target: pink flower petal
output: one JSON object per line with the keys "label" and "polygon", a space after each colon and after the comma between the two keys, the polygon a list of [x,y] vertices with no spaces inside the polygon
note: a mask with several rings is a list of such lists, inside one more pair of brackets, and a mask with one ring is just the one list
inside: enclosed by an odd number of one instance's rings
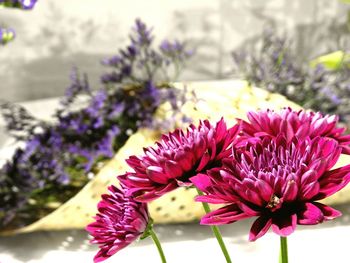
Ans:
{"label": "pink flower petal", "polygon": [[297,197],[299,189],[298,188],[297,183],[293,180],[291,180],[287,182],[287,185],[283,194],[283,198],[284,202],[290,202],[295,201],[295,200]]}
{"label": "pink flower petal", "polygon": [[204,225],[220,225],[225,224],[232,223],[238,220],[239,220],[251,217],[241,211],[237,206],[233,204],[233,205],[226,206],[218,209],[207,214],[201,219],[200,223]]}
{"label": "pink flower petal", "polygon": [[314,181],[303,187],[302,191],[302,195],[300,196],[304,199],[302,200],[310,200],[318,194],[320,190],[320,186],[318,182],[316,181]]}
{"label": "pink flower petal", "polygon": [[188,182],[186,181],[184,182],[180,180],[176,179],[175,180],[176,184],[180,187],[189,187],[193,186],[192,182]]}
{"label": "pink flower petal", "polygon": [[155,166],[149,166],[148,168],[147,166],[146,172],[150,179],[155,182],[158,183],[165,184],[168,182],[169,178],[164,173],[163,169],[159,167]]}
{"label": "pink flower petal", "polygon": [[[172,160],[168,160],[166,161],[164,166],[166,175],[170,177],[171,178],[176,178],[182,176],[183,172],[183,171],[178,163]],[[166,177],[165,175],[164,177]]]}
{"label": "pink flower petal", "polygon": [[303,140],[308,134],[310,130],[310,124],[311,123],[307,122],[301,125],[296,133],[296,137],[300,140]]}
{"label": "pink flower petal", "polygon": [[251,207],[243,202],[238,202],[237,205],[246,215],[251,216],[257,216],[261,213],[260,212],[255,210]]}
{"label": "pink flower petal", "polygon": [[198,174],[198,175],[191,177],[190,180],[199,190],[203,192],[207,190],[207,188],[211,186],[212,184],[210,177],[209,177],[205,174]]}
{"label": "pink flower petal", "polygon": [[284,134],[287,141],[288,142],[290,142],[292,139],[294,135],[294,133],[293,129],[290,124],[290,123],[285,120],[284,119],[281,123],[280,129],[282,134],[283,133]]}
{"label": "pink flower petal", "polygon": [[94,263],[98,263],[103,261],[109,258],[111,256],[107,255],[104,255],[100,250],[94,257]]}
{"label": "pink flower petal", "polygon": [[295,230],[297,222],[297,215],[295,214],[291,215],[289,215],[274,217],[272,220],[272,228],[273,232],[281,236],[283,236],[285,237],[293,233]]}
{"label": "pink flower petal", "polygon": [[341,212],[329,206],[324,205],[320,203],[315,202],[314,204],[321,210],[324,216],[325,220],[331,220],[341,216],[342,214]]}
{"label": "pink flower petal", "polygon": [[302,174],[301,178],[301,182],[302,186],[303,187],[308,184],[312,182],[317,180],[318,179],[318,175],[316,171],[312,169],[311,169],[307,171],[303,174]]}
{"label": "pink flower petal", "polygon": [[268,217],[262,216],[261,216],[257,219],[256,219],[252,226],[250,230],[249,237],[249,241],[255,241],[266,233],[270,227],[272,223],[272,219]]}
{"label": "pink flower petal", "polygon": [[272,188],[266,181],[262,180],[257,180],[254,184],[254,185],[257,189],[260,195],[264,201],[268,202],[273,194],[273,190]]}
{"label": "pink flower petal", "polygon": [[317,224],[322,223],[324,219],[324,215],[322,211],[314,204],[310,203],[305,203],[303,210],[301,210],[298,214],[298,224],[305,225],[313,225]]}
{"label": "pink flower petal", "polygon": [[176,182],[171,182],[170,184],[164,185],[149,192],[139,195],[136,197],[134,199],[139,202],[149,202],[154,200],[158,198],[168,192],[175,190],[177,187],[177,186]]}
{"label": "pink flower petal", "polygon": [[318,200],[323,199],[339,191],[347,185],[350,181],[350,165],[349,165],[330,171],[326,172],[319,180],[321,188],[318,195],[314,197],[314,200]]}
{"label": "pink flower petal", "polygon": [[232,202],[232,200],[227,200],[220,198],[216,196],[206,195],[202,195],[204,196],[197,196],[195,197],[195,201],[207,203],[212,204],[223,204]]}
{"label": "pink flower petal", "polygon": [[195,170],[199,171],[202,171],[209,162],[211,158],[208,152],[205,152],[202,157],[197,169]]}

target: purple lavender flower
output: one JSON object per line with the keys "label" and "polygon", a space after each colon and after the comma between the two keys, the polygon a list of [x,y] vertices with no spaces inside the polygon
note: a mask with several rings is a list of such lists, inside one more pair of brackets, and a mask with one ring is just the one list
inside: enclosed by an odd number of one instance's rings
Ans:
{"label": "purple lavender flower", "polygon": [[101,76],[101,82],[105,84],[112,83],[117,83],[121,82],[121,81],[123,78],[123,76],[118,74],[119,73],[113,72],[109,73],[106,73]]}
{"label": "purple lavender flower", "polygon": [[86,108],[86,112],[91,116],[97,118],[101,115],[101,113],[106,105],[108,97],[107,91],[102,89],[102,90],[97,91],[91,99],[89,106]]}
{"label": "purple lavender flower", "polygon": [[75,102],[75,101],[79,95],[86,94],[91,95],[91,90],[89,85],[88,78],[86,74],[83,74],[83,78],[81,80],[77,67],[73,67],[71,71],[70,78],[71,81],[69,86],[66,88],[65,95],[61,98],[60,103],[63,107],[63,108],[62,112],[67,111],[67,107],[68,107]]}
{"label": "purple lavender flower", "polygon": [[[272,30],[265,30],[260,41],[250,50],[243,49],[238,51],[233,52],[233,58],[239,72],[250,82],[257,86],[266,88],[271,92],[276,92],[288,97],[294,101],[298,100],[298,96],[303,93],[298,89],[303,82],[305,77],[302,69],[297,64],[293,54],[289,47],[289,42],[285,39],[275,35]],[[295,86],[296,90],[292,93],[289,92],[288,87]]]}
{"label": "purple lavender flower", "polygon": [[107,116],[108,120],[113,121],[121,117],[121,115],[125,110],[125,103],[121,101],[121,102],[116,104],[108,111],[108,115]]}
{"label": "purple lavender flower", "polygon": [[140,46],[146,45],[146,46],[151,44],[154,38],[151,33],[152,33],[152,27],[151,29],[147,28],[146,24],[139,19],[136,19],[134,28],[133,29],[136,34],[135,33],[134,39],[132,36],[131,39],[133,44],[136,44]]}
{"label": "purple lavender flower", "polygon": [[[101,64],[113,67],[113,71],[102,76],[101,81],[106,84],[109,83],[118,83],[129,82],[142,84],[154,79],[158,75],[167,70],[163,68],[166,68],[172,65],[176,68],[176,75],[178,74],[178,70],[185,61],[191,56],[193,52],[187,49],[184,43],[177,41],[172,42],[167,40],[164,40],[158,50],[154,49],[152,46],[154,37],[152,35],[152,29],[147,28],[146,24],[137,19],[133,28],[133,33],[130,37],[130,43],[125,49],[121,49],[119,53],[113,57],[104,59]],[[170,77],[164,76],[168,79]]]}
{"label": "purple lavender flower", "polygon": [[[55,189],[66,186],[70,182],[70,178],[66,172],[63,164],[61,152],[62,149],[55,136],[49,131],[45,133],[36,135],[29,140],[23,148],[18,148],[15,153],[11,161],[8,161],[0,170],[0,226],[3,228],[12,223],[10,227],[14,227],[14,224],[24,224],[28,219],[29,215],[22,212],[23,210],[30,209],[29,199],[36,200],[42,200],[47,197],[46,191],[51,191],[53,185]],[[32,193],[39,193],[35,198]],[[44,196],[40,195],[41,190]],[[2,213],[4,210],[6,213]]]}
{"label": "purple lavender flower", "polygon": [[98,130],[96,135],[101,138],[93,138],[93,135],[91,143],[86,140],[75,141],[70,138],[63,138],[68,140],[64,144],[68,146],[68,151],[72,159],[76,158],[80,160],[78,164],[76,164],[78,168],[82,169],[86,172],[90,171],[98,158],[104,157],[105,158],[111,158],[116,151],[115,146],[115,142],[118,138],[121,132],[119,126],[114,126],[102,133],[98,134]]}
{"label": "purple lavender flower", "polygon": [[[314,68],[310,68],[308,60],[302,61],[298,63],[300,59],[297,52],[292,49],[292,43],[285,38],[282,38],[273,34],[273,30],[268,30],[264,32],[260,42],[254,39],[254,44],[251,50],[244,49],[233,52],[233,58],[236,65],[236,70],[239,73],[252,84],[266,89],[271,92],[276,92],[299,104],[305,108],[308,108],[328,114],[338,114],[341,121],[346,122],[350,119],[350,102],[349,104],[350,90],[347,88],[350,84],[350,68],[344,63],[334,71],[326,68],[320,64]],[[250,46],[246,43],[245,46]]]}
{"label": "purple lavender flower", "polygon": [[38,183],[35,188],[42,188],[48,182],[54,182],[60,185],[65,185],[69,183],[69,178],[64,169],[64,166],[60,158],[56,157],[62,149],[62,142],[59,135],[54,131],[49,129],[44,133],[36,135],[30,140],[26,144],[21,157],[21,162],[26,163],[27,168],[28,170]]}
{"label": "purple lavender flower", "polygon": [[19,168],[22,162],[20,160],[23,153],[22,149],[17,149],[10,163],[9,161],[1,168],[0,173],[0,224],[2,228],[8,225],[16,216],[17,212],[27,204],[29,197],[27,193],[31,192],[33,189],[33,179],[26,169],[21,169]]}
{"label": "purple lavender flower", "polygon": [[117,67],[122,61],[122,58],[118,55],[116,55],[110,58],[107,58],[103,59],[101,63],[104,65],[109,66],[113,66]]}
{"label": "purple lavender flower", "polygon": [[323,87],[320,91],[324,93],[324,95],[326,95],[328,97],[332,104],[336,105],[340,105],[342,101],[341,98],[340,98],[333,92],[332,92],[331,88],[330,88],[326,86],[327,87]]}
{"label": "purple lavender flower", "polygon": [[[17,154],[2,170],[4,180],[0,181],[0,199],[3,195],[5,200],[11,200],[12,209],[11,216],[6,216],[3,212],[8,208],[7,203],[0,203],[0,228],[7,224],[11,227],[16,227],[20,224],[33,222],[38,214],[42,214],[42,206],[29,204],[29,200],[35,200],[41,204],[53,199],[61,203],[68,199],[70,194],[74,193],[80,189],[88,180],[85,174],[93,169],[98,161],[111,157],[125,142],[131,134],[141,127],[157,127],[153,116],[159,105],[169,100],[174,110],[179,110],[179,105],[185,103],[185,97],[182,91],[176,90],[170,85],[157,86],[155,80],[157,73],[167,57],[157,50],[151,48],[153,37],[145,24],[137,20],[128,46],[112,58],[104,60],[103,64],[113,68],[113,72],[101,76],[106,85],[101,89],[95,92],[91,92],[86,74],[81,78],[77,69],[73,68],[71,75],[71,82],[60,102],[61,106],[54,115],[56,119],[55,123],[50,123],[38,120],[31,115],[22,107],[7,103],[1,105],[2,111],[7,123],[8,130],[26,145],[23,149],[19,149]],[[174,47],[179,56],[182,51],[178,50],[181,44],[179,41]],[[12,178],[24,178],[22,187],[19,180],[7,179]],[[12,189],[19,189],[18,193]]]}
{"label": "purple lavender flower", "polygon": [[160,48],[161,52],[166,56],[173,59],[181,61],[185,60],[192,56],[193,52],[193,50],[187,50],[184,43],[182,43],[176,40],[172,42],[168,41],[169,40],[165,40],[161,43]]}

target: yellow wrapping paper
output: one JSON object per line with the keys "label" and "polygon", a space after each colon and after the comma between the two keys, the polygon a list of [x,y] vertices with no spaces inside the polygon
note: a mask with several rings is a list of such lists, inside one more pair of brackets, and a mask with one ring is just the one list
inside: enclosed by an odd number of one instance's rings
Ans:
{"label": "yellow wrapping paper", "polygon": [[[52,213],[34,223],[15,232],[20,233],[41,230],[57,230],[77,228],[83,228],[90,222],[97,211],[97,204],[100,199],[101,194],[106,193],[107,187],[112,184],[117,184],[116,176],[125,172],[129,169],[124,160],[131,155],[141,154],[143,147],[153,145],[154,141],[159,138],[159,132],[142,129],[130,137],[126,143],[118,152],[113,159],[106,163],[92,181],[87,184],[79,193]],[[249,87],[245,81],[207,81],[201,82],[175,83],[177,88],[184,88],[184,84],[190,92],[194,90],[199,100],[194,106],[190,101],[184,105],[183,110],[192,117],[196,123],[200,119],[209,119],[217,122],[223,115],[229,124],[233,124],[236,118],[246,118],[247,111],[268,108],[278,110],[287,106],[298,110],[300,107],[279,94],[272,94],[262,89]],[[197,192],[193,189],[180,188],[150,203],[149,210],[156,223],[166,223],[187,222],[198,220],[204,213],[201,204],[192,201]],[[345,189],[328,200],[327,203],[341,203],[350,201],[350,189]],[[350,157],[342,156],[340,160],[341,164],[350,163]],[[161,108],[158,115],[162,115],[165,111]]]}

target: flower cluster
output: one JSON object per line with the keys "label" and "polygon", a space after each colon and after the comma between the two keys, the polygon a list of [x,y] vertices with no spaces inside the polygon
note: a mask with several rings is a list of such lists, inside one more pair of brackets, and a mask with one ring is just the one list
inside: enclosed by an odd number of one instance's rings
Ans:
{"label": "flower cluster", "polygon": [[[163,135],[162,140],[156,143],[156,147],[149,147],[144,150],[144,155],[139,157],[135,156],[130,156],[126,163],[135,171],[118,177],[122,185],[122,190],[123,194],[138,203],[139,202],[145,204],[150,201],[156,199],[169,192],[179,187],[188,186],[192,185],[190,179],[197,174],[217,166],[221,165],[222,160],[230,155],[232,145],[236,138],[238,133],[239,128],[238,124],[228,129],[222,118],[214,127],[207,121],[200,122],[198,127],[191,125],[185,133],[179,129],[167,135]],[[123,213],[123,207],[129,204],[119,200],[119,206],[113,213],[100,211],[105,219],[103,224],[99,224],[99,220],[89,225],[87,229],[94,238],[94,242],[100,244],[100,250],[95,258],[95,262],[100,262],[96,259],[101,254],[106,255],[106,251],[113,251],[108,254],[108,258],[119,250],[112,250],[112,244],[120,244],[124,246],[129,245],[131,240],[125,240],[123,236],[106,233],[104,229],[110,229],[115,227],[114,214],[118,215]],[[130,228],[128,224],[119,224],[116,231],[125,232]],[[134,214],[133,221],[143,219]],[[117,206],[108,205],[112,209]],[[101,200],[99,207],[105,201]],[[96,225],[99,229],[95,229]]]}
{"label": "flower cluster", "polygon": [[222,167],[208,171],[193,178],[191,182],[208,195],[196,197],[197,201],[219,204],[225,204],[225,206],[202,217],[201,223],[217,225],[231,223],[245,218],[258,217],[251,228],[249,239],[253,241],[264,235],[271,226],[275,233],[282,236],[287,236],[295,230],[296,224],[307,225],[314,225],[340,216],[341,212],[317,202],[344,188],[350,180],[350,165],[332,170],[342,151],[348,147],[350,142],[350,137],[342,135],[342,131],[335,127],[335,116],[323,117],[319,114],[300,111],[295,113],[290,109],[284,109],[281,114],[271,111],[249,114],[249,122],[241,121],[241,136],[233,149],[232,157],[225,160]]}
{"label": "flower cluster", "polygon": [[[314,66],[310,66],[310,61],[305,60],[301,62],[297,52],[293,52],[292,43],[286,39],[275,35],[272,30],[265,30],[261,40],[250,50],[244,49],[233,52],[233,56],[236,67],[236,71],[252,84],[265,89],[271,92],[276,92],[281,94],[304,107],[323,112],[325,114],[337,114],[342,122],[346,122],[350,120],[349,102],[350,72],[350,68],[346,62],[347,55],[345,53],[337,59],[340,60],[332,67],[327,66],[327,63],[311,63]],[[333,52],[337,56],[339,52]]]}
{"label": "flower cluster", "polygon": [[[163,136],[156,146],[146,148],[142,156],[131,156],[126,161],[133,171],[117,177],[121,184],[122,190],[113,189],[114,192],[122,191],[125,196],[132,199],[118,201],[117,207],[114,200],[106,204],[104,196],[99,206],[104,208],[97,217],[97,222],[93,223],[87,228],[94,237],[94,241],[99,244],[101,249],[97,256],[101,254],[109,256],[118,251],[114,244],[124,247],[134,240],[134,236],[130,234],[130,240],[125,240],[124,236],[114,235],[115,231],[125,233],[130,229],[129,223],[116,225],[115,217],[123,213],[126,205],[132,200],[139,205],[147,203],[181,186],[196,188],[205,194],[196,197],[196,201],[221,205],[222,207],[205,215],[201,220],[201,224],[212,225],[229,224],[246,218],[257,217],[250,230],[249,240],[254,241],[261,237],[271,228],[276,234],[285,237],[293,233],[297,225],[313,225],[339,217],[341,213],[333,208],[320,203],[319,201],[339,191],[350,182],[350,164],[336,169],[332,169],[341,153],[349,154],[350,136],[344,134],[344,128],[337,128],[337,117],[302,110],[295,111],[286,107],[280,113],[270,110],[248,113],[248,121],[240,120],[229,129],[222,118],[214,127],[207,121],[201,121],[198,127],[192,125],[185,131],[178,130]],[[143,217],[133,214],[133,220],[143,221]],[[104,229],[117,229],[107,233]]]}
{"label": "flower cluster", "polygon": [[[93,92],[90,87],[87,76],[81,77],[77,69],[73,68],[71,76],[71,83],[60,102],[60,106],[54,114],[54,121],[50,122],[39,120],[26,111],[23,107],[5,102],[1,103],[1,111],[6,122],[9,133],[17,139],[24,142],[24,146],[17,150],[16,154],[0,171],[0,195],[5,196],[0,203],[0,228],[11,228],[32,222],[51,211],[52,203],[60,204],[64,202],[77,192],[90,179],[85,174],[95,173],[98,163],[111,157],[139,127],[157,128],[153,115],[161,104],[168,102],[172,107],[172,111],[179,112],[179,104],[184,103],[183,97],[185,90],[176,89],[157,73],[166,70],[157,64],[153,64],[154,55],[162,61],[172,56],[174,61],[184,60],[188,52],[180,42],[181,51],[178,47],[167,55],[160,55],[163,53],[152,48],[153,38],[151,32],[141,20],[136,20],[135,26],[131,40],[132,44],[120,52],[118,61],[112,59],[102,62],[114,68],[112,75],[118,74],[118,79],[106,81],[105,74],[102,78],[104,85],[101,89]],[[153,74],[143,75],[142,70],[147,63]],[[5,200],[11,200],[11,217],[5,216],[9,203]],[[142,60],[144,64],[135,65]],[[130,66],[130,71],[124,68]],[[142,59],[138,56],[142,52]],[[151,56],[145,54],[156,54]]]}
{"label": "flower cluster", "polygon": [[[119,51],[119,54],[107,59],[103,60],[103,64],[113,68],[112,72],[104,74],[101,78],[102,82],[107,84],[124,82],[133,84],[140,83],[153,82],[156,78],[166,80],[174,79],[168,75],[174,71],[175,71],[175,79],[177,76],[181,67],[192,54],[192,51],[187,49],[185,43],[176,41],[172,42],[168,40],[164,40],[158,50],[152,47],[154,37],[152,35],[152,29],[149,29],[141,20],[137,19],[131,35],[130,36],[130,43],[126,48]],[[169,67],[173,67],[176,69],[169,69]]]}
{"label": "flower cluster", "polygon": [[[2,227],[9,225],[15,225],[19,226],[31,223],[32,219],[32,213],[46,209],[57,200],[63,201],[68,198],[61,192],[73,178],[68,175],[64,165],[63,156],[59,159],[58,157],[61,152],[60,144],[55,140],[60,139],[59,136],[55,135],[52,130],[47,130],[46,132],[35,136],[26,143],[25,147],[18,148],[11,160],[6,163],[1,169],[0,192],[1,199],[0,204],[0,223]],[[52,197],[60,194],[61,200]],[[77,189],[70,187],[70,190],[76,193]]]}

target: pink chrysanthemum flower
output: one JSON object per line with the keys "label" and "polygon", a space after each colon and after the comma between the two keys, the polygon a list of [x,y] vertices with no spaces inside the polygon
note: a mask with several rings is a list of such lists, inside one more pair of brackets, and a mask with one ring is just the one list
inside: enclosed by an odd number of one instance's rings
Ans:
{"label": "pink chrysanthemum flower", "polygon": [[248,118],[249,122],[240,120],[242,131],[241,141],[249,140],[250,141],[266,136],[276,137],[283,134],[289,142],[294,136],[301,140],[308,137],[312,139],[318,136],[332,138],[336,140],[342,147],[342,152],[346,154],[350,154],[350,135],[344,135],[345,128],[340,128],[336,127],[339,118],[335,115],[328,115],[324,116],[318,112],[306,111],[302,110],[298,111],[294,111],[290,108],[285,108],[279,113],[272,110],[267,110],[256,112],[248,112]]}
{"label": "pink chrysanthemum flower", "polygon": [[249,241],[254,241],[265,234],[271,226],[276,235],[289,236],[295,229],[297,224],[304,225],[311,225],[335,218],[341,215],[339,211],[318,202],[343,188],[350,181],[350,165],[338,169],[330,170],[339,158],[342,149],[337,142],[333,139],[323,137],[305,138],[301,141],[295,138],[288,143],[284,137],[280,136],[272,139],[267,137],[253,143],[248,143],[243,147],[233,149],[233,157],[225,159],[222,168],[216,168],[205,174],[200,174],[190,179],[195,186],[207,195],[197,197],[196,201],[218,204],[224,204],[225,206],[204,216],[201,220],[201,224],[218,225],[232,223],[239,220],[252,217],[258,217],[250,229]]}
{"label": "pink chrysanthemum flower", "polygon": [[140,157],[132,156],[127,160],[128,165],[133,168],[135,172],[127,173],[118,177],[121,182],[128,190],[127,194],[134,196],[137,201],[147,202],[153,200],[174,189],[180,186],[189,186],[193,184],[188,179],[200,172],[221,165],[221,159],[228,157],[231,153],[231,146],[239,131],[239,127],[237,124],[228,130],[226,124],[222,118],[214,127],[206,120],[200,122],[198,128],[192,125],[184,132],[178,129],[173,132],[163,136],[161,141],[157,142],[156,147],[144,148],[144,155]]}
{"label": "pink chrysanthemum flower", "polygon": [[149,216],[146,204],[140,203],[135,201],[131,198],[124,195],[123,191],[111,185],[108,189],[110,194],[102,195],[102,199],[98,205],[98,209],[99,213],[94,217],[96,221],[90,224],[86,227],[87,231],[93,236],[91,243],[98,244],[100,249],[94,258],[94,262],[100,262],[108,258],[134,241],[143,234],[148,224]]}

